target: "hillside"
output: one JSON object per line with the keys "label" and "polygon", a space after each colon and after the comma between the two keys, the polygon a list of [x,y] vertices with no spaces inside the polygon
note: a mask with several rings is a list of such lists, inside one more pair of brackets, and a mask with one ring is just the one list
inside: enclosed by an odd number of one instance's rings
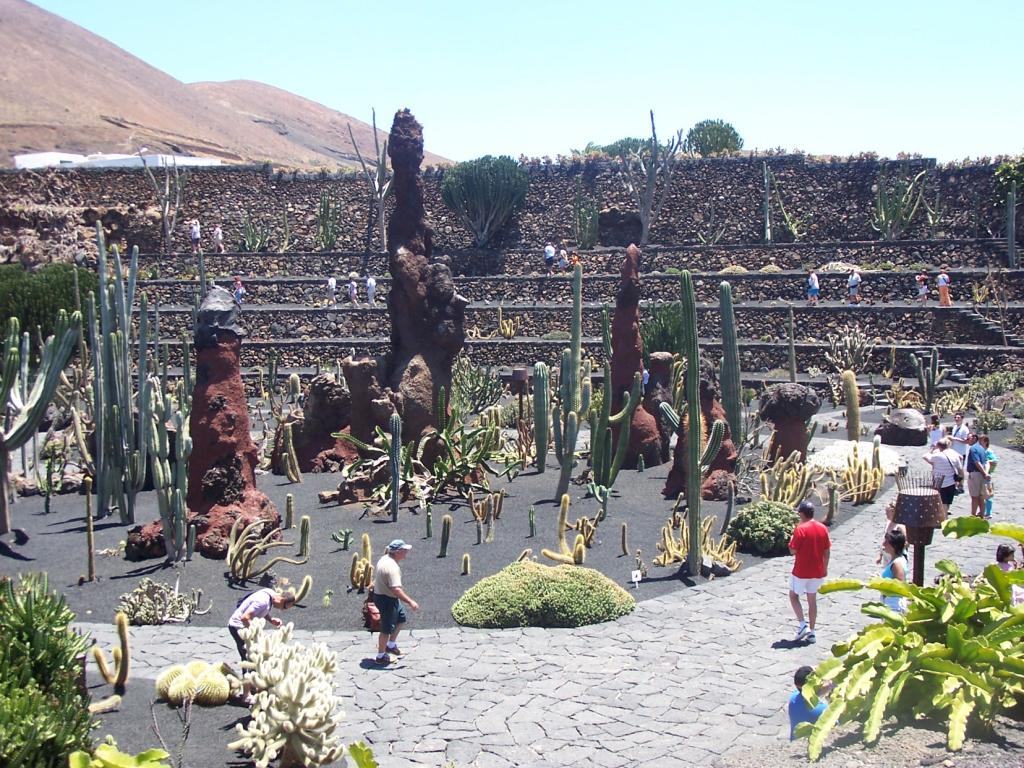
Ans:
{"label": "hillside", "polygon": [[[96,35],[23,0],[0,0],[0,166],[10,166],[12,154],[51,150],[75,152],[134,152],[140,147],[217,157],[229,163],[270,161],[284,167],[313,168],[357,164],[345,124],[351,121],[360,149],[372,154],[372,126],[322,105],[265,84],[248,81],[185,84]],[[447,162],[428,152],[426,164]],[[380,122],[387,128],[391,115],[380,115]]]}

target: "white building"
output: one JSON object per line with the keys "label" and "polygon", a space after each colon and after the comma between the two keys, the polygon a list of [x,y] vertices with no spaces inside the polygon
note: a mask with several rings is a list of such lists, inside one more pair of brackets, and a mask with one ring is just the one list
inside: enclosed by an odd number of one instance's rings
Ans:
{"label": "white building", "polygon": [[[144,159],[137,154],[110,154],[100,153],[88,155],[54,152],[40,152],[13,156],[15,167],[20,169],[56,167],[75,168],[142,168]],[[153,153],[144,155],[146,165],[152,168],[168,166],[189,167],[200,167],[221,166],[221,159],[178,155]]]}

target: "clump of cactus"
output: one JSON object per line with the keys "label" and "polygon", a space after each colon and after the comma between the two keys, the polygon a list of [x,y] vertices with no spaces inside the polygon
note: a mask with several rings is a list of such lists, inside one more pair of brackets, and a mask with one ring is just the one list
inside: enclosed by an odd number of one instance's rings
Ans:
{"label": "clump of cactus", "polygon": [[536,451],[536,465],[539,473],[544,473],[546,469],[546,459],[550,435],[550,384],[548,367],[544,362],[539,362],[534,365],[533,380],[534,432]]}
{"label": "clump of cactus", "polygon": [[344,528],[331,534],[331,539],[341,545],[342,551],[347,551],[350,547],[353,534],[353,530],[349,528]]}
{"label": "clump of cactus", "polygon": [[374,567],[369,559],[357,553],[353,553],[350,569],[350,580],[351,588],[356,590],[359,593],[363,593],[373,581]]}
{"label": "clump of cactus", "polygon": [[[601,487],[612,488],[628,449],[632,414],[639,403],[641,395],[641,375],[639,371],[635,373],[631,390],[624,399],[623,406],[615,415],[611,413],[613,394],[610,390],[611,374],[611,346],[608,314],[606,310],[602,313],[602,324],[605,354],[603,371],[606,388],[600,400],[600,409],[590,408],[591,444],[591,458],[594,482]],[[612,446],[614,426],[619,428],[618,440],[613,453]]]}
{"label": "clump of cactus", "polygon": [[258,558],[266,554],[273,548],[291,546],[289,542],[273,540],[278,530],[272,529],[261,535],[261,531],[267,526],[264,520],[257,520],[247,525],[244,524],[244,518],[240,517],[236,520],[230,532],[227,556],[227,562],[231,582],[242,583],[257,578],[266,573],[276,564],[283,563],[298,565],[304,564],[308,561],[310,520],[305,514],[300,521],[300,533],[299,552],[297,558],[277,556],[262,564],[257,563]]}
{"label": "clump of cactus", "polygon": [[799,451],[793,451],[788,458],[778,460],[773,463],[766,463],[766,468],[760,472],[760,496],[761,500],[777,502],[794,507],[807,498],[813,489],[817,477],[809,464],[801,461]]}
{"label": "clump of cactus", "polygon": [[226,664],[209,664],[203,661],[196,660],[183,664],[175,664],[162,671],[158,676],[155,683],[156,698],[176,707],[182,706],[189,700],[201,706],[220,706],[226,704],[233,692],[240,690],[239,682]]}
{"label": "clump of cactus", "polygon": [[562,494],[557,521],[558,552],[545,548],[541,550],[541,554],[549,559],[561,564],[582,565],[585,559],[586,539],[582,533],[578,533],[571,547],[566,540],[565,533],[569,530],[578,530],[580,526],[580,520],[573,524],[568,523],[568,511],[570,504],[569,494]]}
{"label": "clump of cactus", "polygon": [[182,623],[188,621],[195,615],[204,615],[210,612],[212,602],[203,610],[198,609],[204,592],[200,589],[192,589],[188,594],[180,592],[177,579],[173,588],[170,585],[156,582],[145,576],[136,588],[120,597],[117,610],[125,615],[131,625],[158,625],[166,623]]}
{"label": "clump of cactus", "polygon": [[101,675],[107,683],[113,685],[116,694],[120,695],[124,694],[129,673],[131,652],[129,640],[128,621],[127,616],[122,612],[118,612],[115,617],[115,624],[118,631],[119,645],[112,649],[113,664],[108,666],[106,654],[100,646],[93,646],[93,656]]}
{"label": "clump of cactus", "polygon": [[939,354],[937,347],[933,347],[927,356],[913,356],[912,358],[916,371],[919,387],[924,398],[925,412],[930,414],[934,404],[939,386],[946,376],[948,371],[945,367],[941,366]]}
{"label": "clump of cactus", "polygon": [[846,409],[847,425],[847,439],[854,442],[858,441],[860,436],[860,415],[859,392],[857,385],[855,373],[849,369],[842,372],[841,378]]}
{"label": "clump of cactus", "polygon": [[252,718],[236,727],[239,738],[227,746],[246,753],[261,767],[279,758],[281,766],[323,766],[340,760],[346,750],[337,732],[340,699],[335,693],[334,678],[337,668],[337,655],[321,643],[308,647],[292,641],[293,624],[289,623],[277,631],[267,632],[264,619],[256,619],[240,633],[247,647],[247,660],[242,663],[244,683],[253,691]]}

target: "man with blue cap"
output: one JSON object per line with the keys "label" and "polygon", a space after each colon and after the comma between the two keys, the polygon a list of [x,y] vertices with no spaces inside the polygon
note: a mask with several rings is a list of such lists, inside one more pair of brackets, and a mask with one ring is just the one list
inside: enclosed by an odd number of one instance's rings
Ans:
{"label": "man with blue cap", "polygon": [[402,652],[397,645],[397,637],[406,621],[406,615],[401,604],[405,603],[414,611],[419,611],[419,605],[402,588],[400,563],[412,547],[401,539],[395,539],[388,545],[383,556],[378,561],[375,570],[373,589],[373,600],[380,612],[380,633],[378,641],[378,653],[375,659],[376,665],[385,666],[392,662],[392,656],[400,656]]}

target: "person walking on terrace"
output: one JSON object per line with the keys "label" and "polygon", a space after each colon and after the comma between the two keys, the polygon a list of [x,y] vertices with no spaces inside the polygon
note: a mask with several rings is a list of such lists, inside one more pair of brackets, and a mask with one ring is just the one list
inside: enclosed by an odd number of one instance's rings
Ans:
{"label": "person walking on terrace", "polygon": [[189,236],[193,255],[197,254],[200,246],[201,236],[201,226],[199,221],[196,217],[189,221]]}
{"label": "person walking on terrace", "polygon": [[553,274],[555,261],[556,252],[553,244],[550,240],[546,242],[544,250],[544,259],[546,271],[548,275]]}
{"label": "person walking on terrace", "polygon": [[810,305],[818,305],[820,294],[820,288],[819,279],[815,270],[812,268],[808,270],[807,287],[807,298]]}
{"label": "person walking on terrace", "polygon": [[354,272],[349,273],[348,294],[349,300],[353,307],[358,306],[358,288],[357,284],[358,274]]}
{"label": "person walking on terrace", "polygon": [[991,479],[988,467],[987,454],[985,448],[979,441],[979,436],[972,432],[968,438],[968,447],[967,458],[965,466],[967,482],[967,488],[971,501],[971,515],[978,517],[985,517],[985,498],[986,488]]}
{"label": "person walking on terrace", "polygon": [[[805,500],[798,505],[797,510],[800,519],[789,542],[789,550],[795,557],[790,580],[789,596],[791,605],[798,622],[796,640],[814,644],[817,613],[816,599],[818,590],[827,575],[831,544],[827,527],[814,519],[815,509],[812,502]],[[806,621],[800,599],[802,595],[806,595],[808,608]]]}
{"label": "person walking on terrace", "polygon": [[948,274],[948,268],[945,264],[940,267],[940,272],[937,278],[937,285],[939,293],[939,306],[952,307],[950,288],[951,280]]}
{"label": "person walking on terrace", "polygon": [[232,293],[235,301],[238,306],[241,307],[246,291],[242,282],[240,276],[235,276],[232,289]]}
{"label": "person walking on terrace", "polygon": [[220,224],[217,224],[214,229],[212,234],[215,253],[224,253],[225,249],[223,243],[223,232]]}
{"label": "person walking on terrace", "polygon": [[368,304],[370,308],[375,308],[375,293],[377,285],[375,279],[372,274],[368,274],[366,280],[366,287]]}
{"label": "person walking on terrace", "polygon": [[374,572],[373,601],[380,613],[380,633],[378,639],[378,653],[374,660],[377,665],[386,666],[392,662],[392,656],[401,656],[402,652],[397,645],[397,638],[407,619],[402,603],[408,606],[414,611],[419,611],[419,604],[403,590],[400,565],[412,547],[400,539],[395,539],[388,545],[383,556],[378,561]]}
{"label": "person walking on terrace", "polygon": [[337,307],[337,279],[332,275],[330,275],[326,285],[329,303],[331,307]]}
{"label": "person walking on terrace", "polygon": [[921,303],[922,305],[927,304],[929,291],[928,284],[928,275],[923,272],[916,277],[917,291],[917,301]]}
{"label": "person walking on terrace", "polygon": [[852,304],[859,304],[860,300],[859,289],[862,282],[862,278],[856,267],[850,270],[848,281],[848,301]]}

